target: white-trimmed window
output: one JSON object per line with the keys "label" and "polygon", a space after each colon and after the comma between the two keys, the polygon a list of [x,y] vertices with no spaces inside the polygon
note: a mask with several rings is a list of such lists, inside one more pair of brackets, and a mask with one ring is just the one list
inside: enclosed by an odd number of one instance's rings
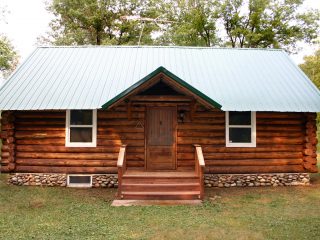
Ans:
{"label": "white-trimmed window", "polygon": [[97,110],[67,110],[66,113],[66,144],[65,142],[66,147],[96,147],[97,123]]}
{"label": "white-trimmed window", "polygon": [[69,174],[67,177],[67,186],[70,187],[92,187],[92,177],[91,175],[75,174]]}
{"label": "white-trimmed window", "polygon": [[256,147],[256,112],[236,112],[232,111],[226,113],[226,147]]}

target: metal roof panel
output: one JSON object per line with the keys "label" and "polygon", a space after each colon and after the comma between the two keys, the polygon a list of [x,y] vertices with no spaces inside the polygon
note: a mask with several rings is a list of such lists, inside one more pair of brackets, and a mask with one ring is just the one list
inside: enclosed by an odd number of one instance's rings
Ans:
{"label": "metal roof panel", "polygon": [[12,75],[0,89],[0,110],[7,110],[74,109],[97,109],[140,80],[162,66],[173,74],[212,99],[222,105],[222,110],[229,111],[281,111],[304,112],[320,112],[320,92],[299,68],[295,65],[287,54],[282,50],[262,49],[203,48],[198,47],[112,46],[71,46],[69,47],[38,47],[30,56]]}

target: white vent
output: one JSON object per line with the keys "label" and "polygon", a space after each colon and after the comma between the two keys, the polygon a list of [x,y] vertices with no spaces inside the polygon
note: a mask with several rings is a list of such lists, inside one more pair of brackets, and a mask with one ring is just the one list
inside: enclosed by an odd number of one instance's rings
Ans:
{"label": "white vent", "polygon": [[78,175],[72,174],[74,175],[68,175],[67,180],[67,186],[70,187],[92,187],[92,176],[90,175]]}

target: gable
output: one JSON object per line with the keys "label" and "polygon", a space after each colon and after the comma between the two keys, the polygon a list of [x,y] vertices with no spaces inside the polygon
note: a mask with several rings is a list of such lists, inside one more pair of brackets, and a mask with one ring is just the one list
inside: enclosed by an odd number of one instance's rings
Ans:
{"label": "gable", "polygon": [[183,93],[175,89],[171,86],[164,82],[163,79],[160,79],[160,80],[150,87],[137,94],[138,95],[144,96],[145,95],[156,95],[154,96],[163,95],[168,95],[172,96],[179,95],[184,95]]}
{"label": "gable", "polygon": [[[125,90],[106,103],[101,108],[106,109],[113,107],[113,106],[129,97],[130,95],[134,95],[139,93],[148,92],[153,89],[154,91],[156,85],[160,85],[165,86],[173,91],[173,85],[176,88],[180,88],[180,95],[181,91],[187,94],[192,96],[200,102],[209,107],[214,108],[221,108],[221,105],[198,90],[169,71],[163,67],[159,67],[136,83]],[[179,91],[174,90],[177,94]],[[171,87],[168,86],[171,85]]]}

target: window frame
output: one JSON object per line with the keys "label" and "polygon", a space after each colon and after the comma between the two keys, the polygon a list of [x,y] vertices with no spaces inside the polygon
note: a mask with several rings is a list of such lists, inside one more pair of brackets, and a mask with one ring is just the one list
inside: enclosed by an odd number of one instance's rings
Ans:
{"label": "window frame", "polygon": [[[225,118],[226,136],[226,147],[256,147],[256,112],[252,111],[250,111],[251,115],[251,125],[229,125],[229,112],[228,110],[225,114]],[[229,142],[229,129],[231,128],[250,128],[251,130],[251,142],[249,143],[235,143]]]}
{"label": "window frame", "polygon": [[[91,183],[93,183],[93,179],[92,175],[86,174],[68,174],[67,177],[67,187],[72,187],[87,188],[91,188],[93,184]],[[90,177],[90,183],[70,183],[70,176],[85,176]]]}
{"label": "window frame", "polygon": [[[68,147],[96,147],[97,137],[97,110],[95,109],[90,111],[92,111],[92,125],[74,125],[70,124],[71,116],[71,111],[73,110],[66,110],[66,131],[65,146]],[[70,142],[70,128],[92,128],[92,142]]]}

